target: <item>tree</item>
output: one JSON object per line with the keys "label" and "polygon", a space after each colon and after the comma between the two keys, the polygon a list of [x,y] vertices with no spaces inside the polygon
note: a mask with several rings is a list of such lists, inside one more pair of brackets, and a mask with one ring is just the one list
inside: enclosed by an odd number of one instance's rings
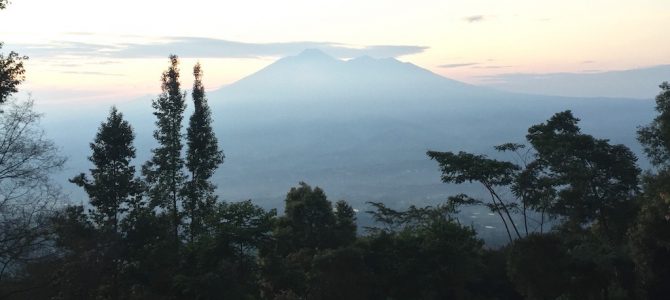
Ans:
{"label": "tree", "polygon": [[656,97],[656,111],[659,113],[649,125],[639,128],[638,133],[638,140],[643,146],[645,152],[653,164],[660,166],[667,167],[670,160],[670,83],[664,82],[660,85],[661,91]]}
{"label": "tree", "polygon": [[561,238],[555,234],[532,234],[527,237],[516,242],[511,247],[511,251],[508,262],[508,270],[510,279],[515,283],[520,292],[530,299],[555,299],[566,293],[570,286],[570,277],[568,273],[567,261],[568,259],[561,242]]}
{"label": "tree", "polygon": [[478,299],[477,295],[482,292],[471,288],[478,280],[482,266],[481,262],[483,242],[477,238],[473,229],[459,225],[452,216],[455,212],[450,206],[426,207],[422,208],[412,207],[404,211],[398,211],[387,207],[381,203],[369,203],[375,208],[371,212],[375,221],[383,221],[383,227],[372,230],[359,244],[364,250],[364,261],[373,280],[374,291],[371,298],[376,299]]}
{"label": "tree", "polygon": [[299,187],[293,187],[288,193],[285,200],[285,216],[282,218],[285,232],[292,249],[308,248],[313,249],[319,249],[334,248],[334,237],[335,217],[331,203],[327,198],[323,190],[319,187],[313,188],[302,181]]}
{"label": "tree", "polygon": [[93,179],[89,179],[84,172],[70,180],[70,181],[83,188],[89,196],[90,203],[93,207],[91,214],[96,226],[96,234],[94,238],[98,240],[96,251],[100,258],[95,261],[85,263],[99,265],[106,279],[106,284],[110,286],[108,294],[113,298],[118,298],[120,291],[119,285],[121,254],[123,247],[119,227],[122,215],[128,212],[136,198],[141,196],[141,186],[139,179],[135,179],[135,167],[129,164],[135,156],[135,149],[133,145],[134,135],[132,128],[115,107],[112,107],[106,122],[101,123],[93,143],[89,144],[93,154],[88,158],[95,167],[89,170]]}
{"label": "tree", "polygon": [[[532,148],[521,154],[524,145],[509,143],[495,147],[500,151],[510,151],[517,154],[517,163],[492,159],[485,156],[461,152],[427,152],[430,157],[437,160],[443,173],[442,180],[451,183],[480,182],[492,198],[490,202],[470,198],[466,194],[449,198],[451,204],[484,205],[500,216],[506,229],[513,249],[507,262],[518,291],[527,295],[540,298],[561,295],[568,297],[601,297],[608,298],[630,294],[631,263],[622,246],[627,228],[631,225],[637,210],[635,198],[639,191],[638,182],[639,171],[634,154],[625,145],[611,145],[608,140],[595,138],[582,132],[577,125],[579,121],[569,110],[556,114],[544,123],[530,127],[526,139]],[[578,288],[569,293],[547,290],[544,286],[559,283],[550,281],[536,280],[532,273],[541,273],[541,270],[524,267],[528,265],[540,265],[537,258],[544,259],[543,253],[553,253],[543,249],[552,248],[551,243],[561,245],[568,258],[562,261],[554,261],[545,265],[553,270],[566,270],[570,283]],[[554,228],[558,241],[553,241],[550,237],[533,234],[544,230],[545,215],[554,220]],[[525,231],[521,230],[516,217],[522,217]],[[506,200],[501,196],[510,192],[513,197]],[[529,220],[535,222],[536,227],[529,226]]]}
{"label": "tree", "polygon": [[[5,103],[10,95],[17,92],[18,85],[25,80],[25,70],[23,64],[23,62],[29,58],[26,56],[21,56],[12,50],[6,57],[0,52],[0,104]],[[0,41],[0,50],[4,44]]]}
{"label": "tree", "polygon": [[34,111],[32,99],[21,103],[13,99],[3,114],[0,114],[0,282],[17,274],[25,263],[36,260],[50,253],[46,249],[51,231],[49,220],[61,199],[60,190],[50,181],[50,175],[60,170],[65,162],[65,158],[61,157],[55,144],[47,138],[39,125],[41,115]]}
{"label": "tree", "polygon": [[340,200],[336,202],[335,209],[335,232],[336,238],[335,238],[339,245],[348,245],[355,242],[357,233],[356,216],[355,210],[344,200]]}
{"label": "tree", "polygon": [[[579,120],[572,115],[570,110],[556,114],[545,123],[532,126],[528,131],[527,139],[537,153],[536,159],[528,170],[552,185],[537,187],[542,189],[551,188],[555,197],[551,200],[549,209],[555,214],[565,217],[567,222],[574,226],[595,225],[607,238],[618,241],[622,238],[635,210],[630,207],[638,190],[640,169],[636,166],[637,157],[625,145],[611,145],[608,140],[598,139],[582,133],[577,125]],[[531,189],[536,188],[530,184]]]}
{"label": "tree", "polygon": [[310,274],[313,270],[313,261],[316,256],[325,251],[347,246],[352,243],[351,235],[355,233],[356,228],[353,223],[353,209],[343,201],[336,206],[338,210],[334,212],[333,207],[323,190],[318,187],[313,188],[304,182],[300,182],[299,186],[291,188],[286,197],[284,216],[277,218],[274,230],[274,241],[262,250],[260,254],[262,261],[265,293],[276,296],[287,293],[293,295],[306,296],[308,292]]}
{"label": "tree", "polygon": [[[511,185],[515,179],[520,167],[513,163],[491,159],[483,155],[476,155],[464,152],[455,153],[447,152],[428,151],[427,154],[430,158],[436,160],[440,166],[442,173],[442,181],[446,183],[452,183],[477,182],[481,183],[490,195],[491,202],[486,204],[491,211],[498,214],[505,227],[510,243],[515,238],[520,238],[521,235],[515,220],[512,216],[511,210],[516,207],[516,203],[509,203],[504,200],[496,189],[498,187],[503,187]],[[471,201],[472,204],[477,203],[485,203],[481,201]],[[512,229],[514,233],[514,238],[512,236]],[[452,201],[456,199],[452,197]]]}
{"label": "tree", "polygon": [[93,143],[89,144],[93,154],[88,159],[93,163],[94,168],[90,170],[92,179],[88,179],[84,172],[70,180],[77,185],[84,188],[90,199],[90,203],[94,207],[93,214],[97,225],[106,230],[117,233],[120,216],[128,210],[130,206],[131,198],[138,197],[141,191],[139,182],[135,178],[135,167],[130,164],[135,157],[135,149],[133,145],[134,135],[132,128],[128,122],[123,119],[123,114],[118,112],[116,108],[112,107],[106,122],[101,124]]}
{"label": "tree", "polygon": [[204,221],[210,229],[209,234],[204,234],[184,247],[184,254],[180,273],[175,280],[177,287],[187,299],[257,299],[260,295],[258,272],[259,268],[257,257],[258,251],[270,244],[273,222],[276,215],[276,210],[266,211],[249,200],[240,202],[229,203],[225,202],[216,204],[212,213],[207,215],[208,219]]}
{"label": "tree", "polygon": [[194,68],[193,72],[195,79],[192,94],[194,105],[194,111],[189,121],[189,126],[187,130],[187,143],[186,166],[191,175],[190,181],[186,183],[184,192],[185,196],[184,204],[186,216],[190,218],[189,231],[191,242],[203,232],[203,220],[208,212],[213,211],[216,198],[214,191],[216,187],[209,181],[214,172],[223,161],[224,157],[223,152],[219,150],[217,139],[214,134],[211,123],[212,123],[211,112],[209,108],[202,83],[202,72],[199,62]]}
{"label": "tree", "polygon": [[[510,239],[523,237],[513,215],[521,209],[526,236],[535,230],[528,227],[528,220],[534,220],[541,229],[546,213],[553,217],[561,217],[564,224],[569,225],[576,229],[583,225],[599,230],[610,239],[619,241],[623,238],[626,227],[632,219],[633,213],[634,197],[638,191],[638,169],[635,156],[625,145],[611,145],[608,140],[595,138],[582,132],[577,125],[579,119],[575,118],[569,110],[554,115],[547,122],[530,127],[526,137],[532,148],[531,162],[521,154],[521,163],[502,161],[464,152],[457,153],[429,151],[428,156],[437,161],[442,171],[442,180],[447,183],[480,182],[490,195],[490,202],[472,199],[466,196],[450,199],[467,204],[484,204],[499,215],[508,233]],[[500,151],[516,151],[523,149],[523,145],[509,143],[495,147]],[[514,198],[506,201],[499,189],[511,191]],[[527,210],[542,217],[538,220],[529,216]]]}
{"label": "tree", "polygon": [[[7,97],[12,94],[18,92],[17,87],[25,78],[25,70],[22,63],[29,58],[26,56],[20,56],[18,53],[11,51],[7,57],[0,53],[0,104],[7,102]],[[0,0],[0,10],[5,9],[9,1],[7,0]],[[4,43],[0,42],[0,50],[2,47]]]}
{"label": "tree", "polygon": [[159,144],[158,148],[152,149],[153,156],[141,169],[146,179],[149,190],[149,195],[152,205],[162,208],[170,217],[173,238],[175,245],[179,245],[179,229],[181,222],[181,214],[179,208],[179,204],[181,200],[180,193],[184,187],[185,176],[183,171],[184,161],[181,155],[182,147],[182,134],[181,130],[186,96],[180,89],[179,74],[179,61],[177,55],[170,55],[170,67],[162,74],[162,93],[151,103],[155,110],[154,114],[157,118],[156,124],[157,128],[153,135]]}
{"label": "tree", "polygon": [[658,299],[666,297],[670,292],[670,288],[667,283],[670,279],[670,192],[670,140],[670,84],[664,82],[660,85],[661,91],[656,98],[656,110],[658,114],[650,124],[638,130],[638,139],[644,148],[645,152],[657,171],[646,173],[643,178],[643,193],[640,198],[641,207],[633,226],[628,233],[629,243],[632,258],[636,266],[639,297],[645,299]]}

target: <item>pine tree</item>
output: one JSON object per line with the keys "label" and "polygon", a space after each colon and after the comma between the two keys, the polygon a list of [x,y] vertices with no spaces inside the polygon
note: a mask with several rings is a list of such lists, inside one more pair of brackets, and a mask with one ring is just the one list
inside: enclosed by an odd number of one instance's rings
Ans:
{"label": "pine tree", "polygon": [[335,229],[336,241],[338,242],[338,246],[344,246],[348,245],[352,243],[356,240],[356,233],[357,229],[356,220],[356,212],[347,202],[343,200],[336,201],[334,216],[335,214]]}
{"label": "pine tree", "polygon": [[152,150],[153,156],[143,167],[142,171],[146,179],[151,205],[163,209],[165,214],[169,214],[175,244],[179,243],[179,228],[181,221],[181,217],[179,209],[179,202],[181,201],[180,192],[183,188],[186,177],[183,171],[184,161],[180,154],[183,148],[181,131],[186,94],[181,92],[179,78],[179,61],[177,55],[170,55],[170,67],[162,74],[162,93],[152,103],[157,119],[156,123],[157,127],[153,135],[160,146]]}
{"label": "pine tree", "polygon": [[134,177],[136,168],[129,164],[135,156],[135,149],[133,145],[134,135],[132,127],[113,106],[106,121],[101,124],[93,143],[89,144],[93,154],[88,159],[93,163],[94,168],[90,170],[92,179],[88,179],[84,172],[70,180],[84,189],[89,196],[91,205],[95,208],[93,215],[97,224],[102,228],[117,232],[119,221],[119,216],[126,211],[128,202],[140,193],[140,184]]}
{"label": "pine tree", "polygon": [[84,189],[89,197],[91,205],[95,208],[91,210],[94,223],[100,231],[93,237],[99,239],[95,242],[100,248],[95,251],[90,251],[89,255],[94,254],[95,259],[85,258],[73,257],[73,261],[79,262],[98,269],[103,275],[110,288],[97,291],[117,300],[120,292],[119,279],[121,254],[123,249],[119,228],[121,216],[136,202],[141,199],[141,185],[139,179],[135,179],[135,167],[129,164],[135,157],[135,149],[133,145],[134,135],[132,128],[115,107],[112,107],[107,120],[101,124],[94,140],[90,145],[93,154],[88,158],[93,164],[94,168],[90,170],[91,180],[83,173],[69,180]]}
{"label": "pine tree", "polygon": [[187,131],[187,143],[186,166],[190,173],[191,179],[186,185],[184,190],[185,200],[184,206],[186,214],[190,219],[189,233],[191,241],[203,231],[203,221],[206,213],[213,211],[216,200],[214,193],[215,186],[210,181],[211,176],[223,161],[224,157],[223,153],[218,147],[218,143],[211,125],[212,121],[211,112],[206,100],[202,79],[202,72],[199,62],[194,68],[193,74],[195,78],[192,94],[194,106],[194,111],[191,117]]}

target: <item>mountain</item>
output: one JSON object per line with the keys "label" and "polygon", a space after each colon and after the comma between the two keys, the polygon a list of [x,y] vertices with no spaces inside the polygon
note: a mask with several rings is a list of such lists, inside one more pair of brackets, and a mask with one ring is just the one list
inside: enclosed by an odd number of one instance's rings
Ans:
{"label": "mountain", "polygon": [[511,93],[470,85],[443,77],[411,64],[392,59],[377,59],[362,57],[346,61],[335,59],[317,50],[307,50],[299,55],[281,59],[260,71],[231,85],[209,94],[217,129],[227,156],[221,175],[222,193],[233,198],[245,196],[280,199],[286,189],[301,180],[324,187],[329,194],[360,203],[367,200],[390,201],[396,203],[434,202],[450,192],[439,181],[439,173],[435,164],[425,157],[426,150],[465,150],[492,153],[492,146],[509,141],[523,142],[527,127],[546,120],[555,112],[571,109],[580,117],[585,131],[639,148],[635,140],[635,127],[647,123],[653,116],[653,101],[604,98],[570,98]]}
{"label": "mountain", "polygon": [[[424,155],[427,150],[450,151],[472,151],[498,156],[491,147],[506,142],[523,142],[527,127],[544,121],[556,112],[569,109],[584,121],[580,124],[585,132],[631,146],[635,151],[640,152],[635,139],[636,127],[649,122],[653,116],[653,101],[617,98],[571,98],[513,93],[475,86],[442,77],[412,64],[392,59],[357,58],[346,61],[335,59],[317,50],[307,50],[299,55],[281,59],[252,75],[207,95],[213,111],[214,126],[227,159],[214,177],[223,200],[252,199],[265,207],[281,207],[285,193],[301,181],[322,187],[332,200],[346,199],[361,211],[367,210],[366,201],[383,201],[392,206],[435,204],[444,200],[448,195],[463,192],[479,192],[475,186],[449,186],[441,183],[437,164]],[[64,179],[89,168],[86,158],[89,154],[88,145],[108,110],[105,106],[69,110],[62,118],[46,117],[48,132],[71,158]],[[151,134],[154,120],[149,98],[118,106],[137,131],[138,166],[147,159],[154,144]],[[84,201],[80,194],[73,194],[74,202]],[[72,126],[72,119],[77,119],[77,126]]]}
{"label": "mountain", "polygon": [[658,87],[661,82],[670,80],[670,65],[660,65],[651,67],[612,71],[593,71],[582,73],[559,73],[537,74],[517,73],[496,75],[488,78],[488,86],[503,90],[530,93],[574,97],[622,97],[646,99],[652,99],[658,92]]}

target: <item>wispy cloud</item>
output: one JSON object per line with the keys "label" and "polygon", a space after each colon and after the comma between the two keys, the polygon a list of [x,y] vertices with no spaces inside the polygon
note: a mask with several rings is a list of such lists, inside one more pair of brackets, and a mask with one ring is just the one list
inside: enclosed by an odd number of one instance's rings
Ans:
{"label": "wispy cloud", "polygon": [[98,72],[94,71],[58,71],[56,72],[67,74],[86,75],[106,76],[124,76],[126,75],[115,73]]}
{"label": "wispy cloud", "polygon": [[585,60],[580,62],[582,63],[580,64],[592,64],[596,62],[593,60]]}
{"label": "wispy cloud", "polygon": [[486,66],[476,66],[473,68],[482,69],[497,69],[508,68],[513,67],[510,65],[490,65]]}
{"label": "wispy cloud", "polygon": [[464,18],[464,20],[470,23],[481,22],[485,20],[485,19],[484,15],[471,15],[473,16],[468,16]]}
{"label": "wispy cloud", "polygon": [[456,63],[439,65],[438,67],[443,68],[456,68],[470,66],[474,66],[480,64],[478,63],[473,62],[471,63]]}
{"label": "wispy cloud", "polygon": [[44,44],[32,44],[16,45],[19,51],[33,57],[69,57],[67,56],[102,58],[161,58],[173,53],[182,57],[203,58],[245,58],[278,57],[293,55],[309,48],[316,48],[338,58],[349,58],[366,55],[380,58],[400,56],[424,52],[429,47],[413,45],[373,45],[358,47],[331,42],[318,42],[310,41],[275,43],[249,43],[218,39],[194,37],[165,37],[146,42],[119,43],[113,44],[100,44],[66,41],[61,41]]}

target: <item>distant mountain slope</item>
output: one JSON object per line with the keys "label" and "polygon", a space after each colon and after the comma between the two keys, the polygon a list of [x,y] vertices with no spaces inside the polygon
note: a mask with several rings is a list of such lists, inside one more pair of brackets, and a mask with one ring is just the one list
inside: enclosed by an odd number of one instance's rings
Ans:
{"label": "distant mountain slope", "polygon": [[[297,56],[285,58],[242,80],[207,95],[213,110],[214,126],[226,156],[225,162],[215,176],[221,197],[226,200],[252,199],[267,207],[280,207],[285,193],[300,181],[321,186],[333,200],[345,198],[363,212],[366,208],[364,201],[382,201],[399,206],[410,204],[435,204],[444,200],[448,194],[478,190],[471,186],[457,187],[441,184],[437,165],[425,156],[427,150],[475,151],[495,155],[492,146],[508,141],[523,142],[527,128],[547,119],[556,112],[571,108],[580,119],[585,132],[626,144],[639,151],[635,138],[636,127],[649,122],[653,116],[653,102],[649,100],[594,98],[585,99],[509,93],[470,85],[442,77],[411,64],[391,59],[374,59],[366,57],[345,61],[335,59],[315,50],[308,50]],[[71,157],[67,177],[88,169],[88,145],[108,108],[97,106],[96,111],[71,109],[63,118],[47,118],[48,131]],[[119,106],[137,131],[138,165],[145,161],[154,142],[151,136],[154,120],[149,99]],[[491,225],[494,219],[477,224]],[[72,119],[77,119],[77,126],[72,126]]]}
{"label": "distant mountain slope", "polygon": [[[354,92],[372,92],[380,90],[372,88],[391,89],[401,89],[405,87],[419,88],[460,89],[467,88],[466,84],[442,77],[411,64],[401,62],[393,58],[381,59],[376,59],[366,56],[346,61],[338,60],[316,49],[307,49],[297,56],[283,58],[260,71],[241,80],[226,88],[226,93],[240,97],[250,96],[257,97],[265,92],[279,92],[326,95],[330,92],[334,92],[339,96],[345,96]],[[256,90],[253,96],[248,94],[248,90]],[[345,87],[349,91],[342,91]]]}
{"label": "distant mountain slope", "polygon": [[630,98],[651,99],[657,94],[659,84],[664,81],[670,81],[670,65],[660,65],[652,67],[615,71],[598,71],[587,73],[564,73],[530,74],[523,73],[515,74],[505,74],[489,77],[490,82],[486,85],[503,90],[528,93],[574,97],[609,97]]}
{"label": "distant mountain slope", "polygon": [[637,148],[634,135],[637,126],[647,123],[653,115],[652,101],[599,98],[583,99],[510,93],[470,85],[443,77],[411,64],[392,59],[376,59],[365,57],[344,61],[332,58],[317,50],[308,50],[297,56],[284,58],[256,73],[220,90],[209,94],[217,128],[220,133],[228,159],[221,173],[223,193],[238,197],[253,190],[254,195],[265,197],[281,196],[288,186],[304,180],[323,186],[335,196],[349,196],[361,201],[391,197],[390,201],[414,201],[418,199],[399,199],[403,189],[418,198],[431,198],[429,191],[419,191],[410,187],[432,184],[434,189],[445,192],[445,186],[440,185],[437,167],[425,157],[425,150],[466,150],[491,152],[491,146],[508,141],[523,141],[527,128],[550,117],[555,112],[571,108],[583,121],[584,130]]}

